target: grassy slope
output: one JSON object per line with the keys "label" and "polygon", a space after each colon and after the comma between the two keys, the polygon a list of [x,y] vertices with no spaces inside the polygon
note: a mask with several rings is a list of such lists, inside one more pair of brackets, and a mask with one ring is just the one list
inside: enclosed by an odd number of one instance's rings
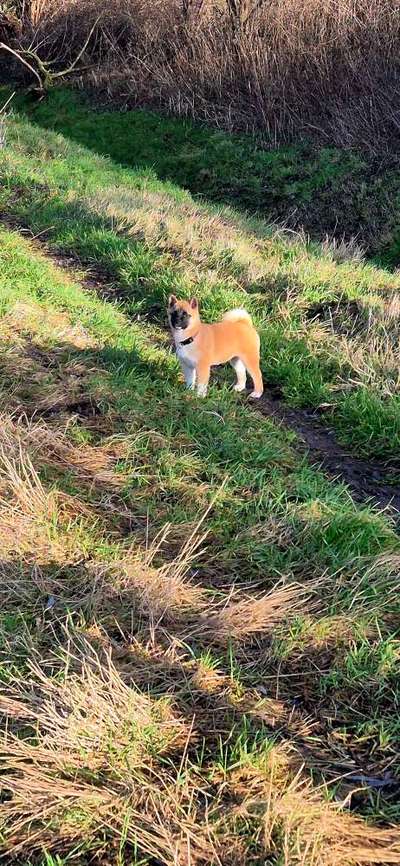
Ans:
{"label": "grassy slope", "polygon": [[[347,237],[356,236],[361,244],[388,266],[395,266],[399,259],[399,225],[400,175],[397,162],[377,164],[355,150],[330,147],[316,147],[306,141],[290,146],[264,150],[250,137],[226,134],[220,131],[164,117],[149,111],[98,111],[94,114],[83,102],[72,98],[70,93],[58,90],[39,106],[33,105],[36,122],[43,126],[60,132],[77,142],[130,168],[152,168],[160,179],[172,181],[209,200],[246,208],[251,212],[258,212],[267,220],[295,226],[303,226],[310,235],[323,240],[326,234]],[[29,102],[20,101],[22,108],[29,111]]]}
{"label": "grassy slope", "polygon": [[[1,154],[2,173],[6,181],[1,192],[1,207],[22,218],[34,231],[46,232],[50,243],[104,269],[124,297],[130,315],[144,314],[161,321],[166,295],[172,289],[185,295],[195,291],[200,297],[204,315],[211,319],[232,304],[242,303],[246,291],[246,303],[263,332],[263,365],[266,381],[279,386],[288,400],[300,406],[330,406],[329,418],[344,439],[364,454],[396,458],[400,451],[400,404],[398,392],[398,276],[352,260],[337,264],[337,252],[289,238],[260,221],[198,203],[180,187],[159,180],[150,168],[125,169],[78,148],[67,139],[17,118],[8,126],[9,147]],[[39,108],[34,116],[42,122],[56,114],[60,125],[77,138],[79,128],[85,140],[92,139],[98,148],[108,128],[116,154],[117,126],[128,153],[131,141],[136,141],[133,162],[150,133],[138,125],[146,114],[132,113],[133,132],[124,115],[102,116],[80,107],[74,120],[74,97],[64,93],[45,109]],[[283,170],[278,158],[267,154],[263,159],[272,163],[271,177]],[[315,184],[325,184],[326,174],[317,171]],[[230,140],[220,137],[223,156]],[[232,171],[232,147],[228,163],[227,174]],[[188,184],[193,179],[188,168]]]}
{"label": "grassy slope", "polygon": [[[259,820],[272,822],[266,850],[278,864],[284,834],[296,863],[294,833],[298,831],[301,856],[306,857],[307,841],[322,820],[323,799],[307,811],[301,794],[306,819],[291,827],[300,794],[293,779],[299,759],[328,780],[350,766],[368,771],[371,745],[375,774],[397,757],[398,648],[392,624],[399,606],[391,591],[399,541],[382,518],[355,507],[343,488],[332,485],[297,459],[285,434],[243,407],[225,390],[202,407],[178,390],[175,364],[164,348],[153,348],[158,333],[132,325],[124,313],[71,282],[14,233],[1,232],[0,281],[3,341],[1,482],[4,494],[0,517],[3,556],[2,673],[12,729],[24,731],[32,713],[41,751],[28,751],[42,783],[34,794],[28,769],[16,786],[13,769],[22,756],[18,738],[7,749],[5,785],[14,791],[14,808],[6,835],[6,847],[30,838],[29,827],[16,827],[16,815],[35,816],[45,802],[52,820],[52,832],[38,835],[45,845],[95,850],[104,835],[132,841],[136,835],[142,852],[155,850],[169,864],[173,846],[189,824],[205,846],[203,810],[195,792],[200,783],[218,801],[211,838],[224,862],[228,863],[232,844],[239,857],[265,862]],[[236,824],[237,797],[247,810],[242,784],[251,777],[256,801],[273,778],[277,812]],[[155,822],[150,842],[134,818],[143,785],[160,810],[167,784],[168,842]],[[192,565],[183,543],[211,502],[204,526],[210,537]],[[325,863],[331,836],[344,834],[344,858],[348,857],[356,827],[336,829],[329,825],[316,862]],[[142,548],[167,521],[173,523],[152,564]],[[397,815],[390,796],[361,801],[361,806],[392,819]],[[190,738],[185,795],[178,808],[175,775]],[[59,718],[40,709],[43,700],[56,702],[60,672],[64,686]],[[113,648],[116,657],[111,670],[90,654],[96,648]],[[59,800],[60,773],[84,787]],[[63,714],[72,712],[77,688],[81,696],[66,734]],[[119,676],[139,684],[140,694],[125,692]],[[300,585],[313,591],[302,613]],[[134,718],[145,699],[138,722],[127,728],[125,718]],[[113,789],[117,801],[110,807],[105,790]],[[182,722],[196,714],[192,733]],[[207,845],[203,862],[212,862],[212,851]],[[148,761],[162,778],[155,784]],[[296,744],[293,760],[284,746]],[[98,714],[104,727],[99,747]],[[54,762],[60,744],[67,753]],[[140,771],[136,766],[139,741],[141,753]],[[358,695],[357,715],[353,711],[354,694]],[[284,594],[297,585],[293,599]],[[90,405],[97,414],[78,409]]]}
{"label": "grassy slope", "polygon": [[[302,292],[317,295],[343,280],[359,293],[378,279],[383,293],[391,278],[370,268],[348,265],[341,268],[300,244],[290,245],[263,226],[228,212],[218,213],[194,204],[189,195],[140,171],[122,169],[56,136],[17,119],[8,126],[8,146],[3,153],[3,206],[19,214],[35,230],[48,229],[50,243],[102,266],[109,279],[105,299],[66,276],[17,233],[2,230],[0,252],[2,387],[0,536],[2,543],[1,669],[10,729],[4,773],[14,799],[5,804],[5,847],[31,841],[32,828],[19,816],[38,818],[45,808],[50,824],[37,823],[38,843],[49,849],[93,851],[103,844],[115,863],[155,856],[167,863],[188,863],[187,844],[194,862],[241,862],[270,863],[307,864],[311,835],[317,864],[363,862],[374,844],[378,863],[400,855],[399,836],[358,825],[352,816],[337,816],[320,793],[298,788],[298,764],[305,762],[304,779],[326,780],[328,799],[335,794],[337,777],[354,770],[380,777],[387,766],[395,775],[398,765],[399,648],[395,627],[399,611],[396,589],[399,541],[388,521],[367,508],[356,507],[343,487],[329,483],[295,454],[291,435],[258,416],[222,384],[203,403],[180,389],[176,364],[159,324],[166,292],[198,290],[210,318],[248,290],[252,310],[276,342],[276,365],[289,350],[306,359],[297,390],[331,365],[334,340],[313,340],[289,327],[290,315],[275,310],[277,290],[294,270]],[[375,819],[397,820],[396,791],[389,787],[354,795],[352,804]],[[197,554],[184,544],[205,513],[194,537],[209,533]],[[259,310],[264,297],[277,320],[273,327]],[[36,733],[24,752],[30,725]],[[170,523],[168,537],[155,538]]]}

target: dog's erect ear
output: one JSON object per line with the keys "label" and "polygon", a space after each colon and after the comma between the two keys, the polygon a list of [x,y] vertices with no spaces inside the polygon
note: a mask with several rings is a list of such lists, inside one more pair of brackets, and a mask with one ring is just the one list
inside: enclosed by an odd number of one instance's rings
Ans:
{"label": "dog's erect ear", "polygon": [[169,296],[168,303],[170,307],[174,306],[177,302],[177,297],[176,299],[175,295],[172,294]]}
{"label": "dog's erect ear", "polygon": [[193,297],[190,302],[190,307],[193,309],[197,309],[198,307],[198,301],[196,297]]}

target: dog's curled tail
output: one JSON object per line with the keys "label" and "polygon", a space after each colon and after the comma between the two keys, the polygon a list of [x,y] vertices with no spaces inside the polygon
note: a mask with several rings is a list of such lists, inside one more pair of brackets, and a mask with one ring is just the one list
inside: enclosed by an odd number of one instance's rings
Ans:
{"label": "dog's curled tail", "polygon": [[250,315],[245,309],[241,308],[237,308],[232,310],[228,312],[223,316],[223,320],[226,321],[236,322],[241,321],[245,321],[252,325],[252,320]]}

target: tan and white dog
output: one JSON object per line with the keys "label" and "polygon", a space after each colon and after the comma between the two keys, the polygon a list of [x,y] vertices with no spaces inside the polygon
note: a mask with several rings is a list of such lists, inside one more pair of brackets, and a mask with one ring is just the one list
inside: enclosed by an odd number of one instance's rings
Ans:
{"label": "tan and white dog", "polygon": [[250,374],[255,388],[250,395],[254,399],[260,398],[263,392],[263,382],[259,363],[260,339],[248,313],[242,309],[236,309],[226,313],[220,322],[213,324],[201,323],[197,299],[193,297],[189,303],[170,295],[168,306],[168,319],[187,388],[193,389],[196,385],[198,396],[206,396],[211,367],[229,362],[234,369],[238,378],[233,390],[242,391],[246,388],[246,371]]}

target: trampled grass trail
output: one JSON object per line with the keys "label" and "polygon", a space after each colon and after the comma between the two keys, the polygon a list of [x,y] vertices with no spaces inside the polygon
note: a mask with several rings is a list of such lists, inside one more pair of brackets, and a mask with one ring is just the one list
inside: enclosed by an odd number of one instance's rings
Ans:
{"label": "trampled grass trail", "polygon": [[[372,379],[370,344],[357,346],[360,370],[369,356],[369,378],[353,382],[348,338],[301,318],[305,303],[350,285],[370,311],[386,310],[396,279],[363,264],[338,265],[320,250],[289,241],[260,222],[194,202],[189,194],[146,173],[123,168],[21,118],[9,119],[6,148],[1,152],[2,210],[46,240],[45,246],[16,230],[0,230],[0,305],[2,420],[0,431],[1,657],[3,752],[2,851],[25,861],[134,864],[316,864],[400,863],[397,796],[399,675],[398,592],[399,540],[389,516],[355,504],[344,486],[330,482],[298,455],[293,435],[255,413],[229,389],[229,373],[222,373],[205,402],[184,391],[162,322],[166,294],[196,292],[209,319],[243,298],[263,330],[264,364],[293,401],[318,399],[339,382],[354,384],[337,396],[338,416],[345,418],[350,394],[358,417],[353,446],[374,440],[374,450],[396,454],[395,434],[388,446],[385,412],[397,423],[395,394],[383,400],[380,379]],[[375,406],[373,435],[358,402],[360,395]],[[55,265],[48,253],[62,250],[62,264]]]}

